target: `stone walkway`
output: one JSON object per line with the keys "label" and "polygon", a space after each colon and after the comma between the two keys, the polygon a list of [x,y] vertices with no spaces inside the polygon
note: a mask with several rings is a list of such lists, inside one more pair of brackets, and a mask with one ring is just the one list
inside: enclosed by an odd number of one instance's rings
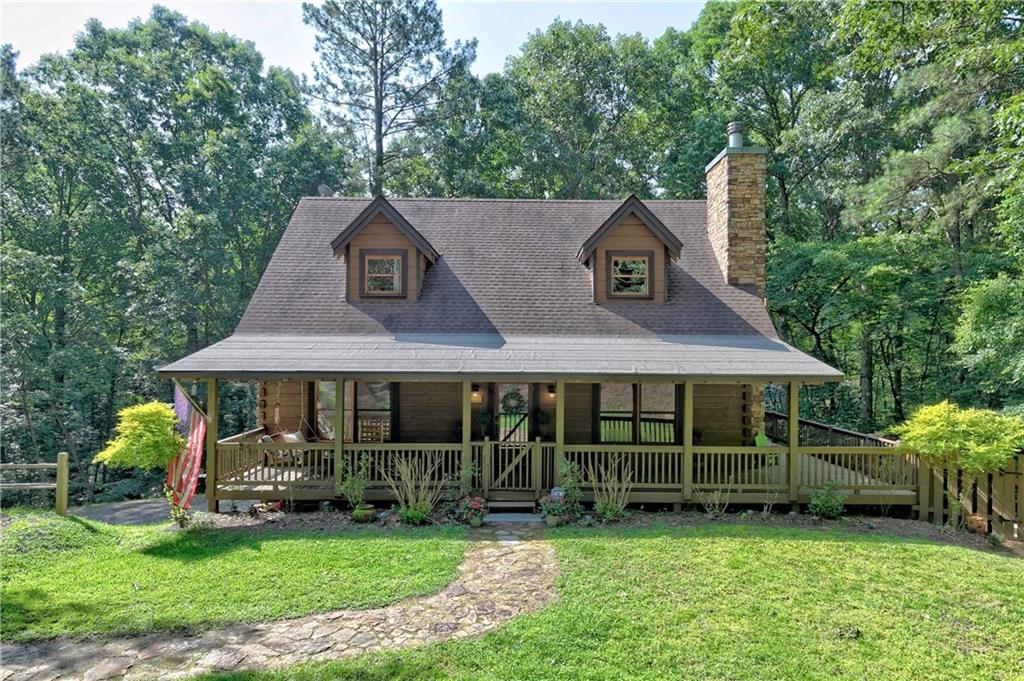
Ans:
{"label": "stone walkway", "polygon": [[62,639],[27,645],[5,645],[0,648],[0,681],[72,679],[177,679],[205,672],[276,668],[314,660],[333,660],[366,653],[476,636],[491,630],[518,615],[539,610],[553,600],[558,569],[552,545],[538,538],[539,529],[527,526],[488,526],[474,531],[456,580],[436,595],[414,598],[375,610],[344,610],[254,625],[241,624],[193,635],[159,634],[99,641],[74,641]]}

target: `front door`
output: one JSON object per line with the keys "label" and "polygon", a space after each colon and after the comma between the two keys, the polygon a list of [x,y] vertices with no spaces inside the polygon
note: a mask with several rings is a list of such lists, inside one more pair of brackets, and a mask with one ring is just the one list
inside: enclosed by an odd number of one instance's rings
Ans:
{"label": "front door", "polygon": [[534,459],[539,455],[529,437],[530,415],[531,411],[530,396],[530,384],[497,384],[497,440],[491,444],[488,469],[489,483],[488,487],[492,491],[512,493],[534,493],[536,484],[534,472]]}

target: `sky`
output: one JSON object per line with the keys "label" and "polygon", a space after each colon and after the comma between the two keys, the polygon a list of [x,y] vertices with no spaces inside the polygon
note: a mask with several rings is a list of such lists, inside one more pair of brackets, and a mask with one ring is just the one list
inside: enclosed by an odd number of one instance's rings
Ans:
{"label": "sky", "polygon": [[[688,29],[700,12],[704,1],[625,2],[547,2],[463,0],[437,0],[443,14],[446,36],[449,41],[478,38],[478,55],[473,70],[479,75],[501,70],[507,56],[516,53],[531,32],[544,28],[557,18],[604,24],[612,34],[638,32],[650,39],[656,38],[670,26],[683,30]],[[311,64],[315,59],[313,31],[301,21],[301,2],[265,2],[237,1],[177,2],[168,0],[160,3],[216,30],[223,30],[254,43],[269,65],[285,66],[298,73],[312,74]],[[73,45],[74,37],[89,18],[97,18],[106,26],[124,27],[132,18],[148,16],[153,3],[132,1],[116,2],[21,2],[0,0],[0,43],[11,43],[19,54],[18,67],[23,68],[35,62],[43,53],[68,51]]]}

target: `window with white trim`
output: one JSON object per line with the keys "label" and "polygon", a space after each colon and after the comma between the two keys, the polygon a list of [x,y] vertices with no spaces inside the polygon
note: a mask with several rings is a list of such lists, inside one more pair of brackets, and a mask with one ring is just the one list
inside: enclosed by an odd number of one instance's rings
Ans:
{"label": "window with white trim", "polygon": [[372,297],[401,297],[405,295],[405,269],[406,257],[405,253],[383,253],[370,251],[362,253],[362,273],[361,292],[363,296]]}

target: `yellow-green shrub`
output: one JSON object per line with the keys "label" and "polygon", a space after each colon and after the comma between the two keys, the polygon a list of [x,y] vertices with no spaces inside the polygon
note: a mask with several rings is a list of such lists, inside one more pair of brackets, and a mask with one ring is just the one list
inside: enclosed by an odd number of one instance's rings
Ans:
{"label": "yellow-green shrub", "polygon": [[149,403],[127,407],[119,411],[115,438],[107,443],[107,447],[95,456],[94,462],[121,468],[135,467],[142,468],[165,468],[179,452],[183,444],[183,438],[174,430],[178,419],[170,405],[158,402]]}
{"label": "yellow-green shrub", "polygon": [[1024,418],[1002,414],[990,410],[973,408],[963,409],[945,400],[939,404],[920,408],[903,424],[895,429],[902,439],[903,445],[938,464],[959,469],[974,474],[999,471],[1024,445]]}

